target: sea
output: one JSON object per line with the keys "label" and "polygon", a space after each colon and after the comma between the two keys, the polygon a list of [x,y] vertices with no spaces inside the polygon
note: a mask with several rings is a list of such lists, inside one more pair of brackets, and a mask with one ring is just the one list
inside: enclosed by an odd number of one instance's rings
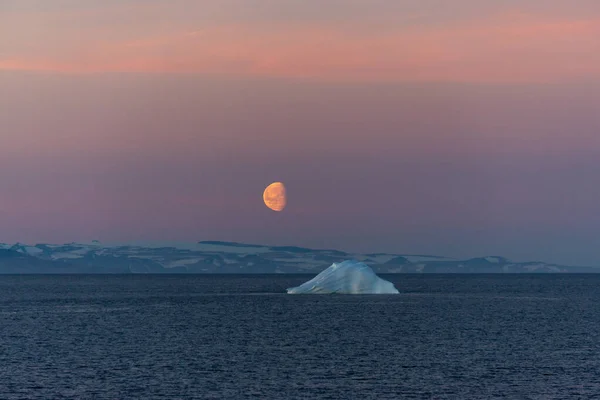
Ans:
{"label": "sea", "polygon": [[600,399],[600,275],[571,274],[467,275],[398,274],[381,276],[397,286],[400,295],[287,295],[285,289],[307,281],[311,275],[40,275],[0,276],[0,399],[474,399]]}

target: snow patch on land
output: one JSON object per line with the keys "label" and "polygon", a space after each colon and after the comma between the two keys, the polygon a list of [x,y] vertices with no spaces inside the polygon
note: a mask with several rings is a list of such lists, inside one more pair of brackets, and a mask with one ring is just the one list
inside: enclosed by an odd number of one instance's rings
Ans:
{"label": "snow patch on land", "polygon": [[500,263],[501,259],[498,257],[486,257],[485,260],[490,263]]}

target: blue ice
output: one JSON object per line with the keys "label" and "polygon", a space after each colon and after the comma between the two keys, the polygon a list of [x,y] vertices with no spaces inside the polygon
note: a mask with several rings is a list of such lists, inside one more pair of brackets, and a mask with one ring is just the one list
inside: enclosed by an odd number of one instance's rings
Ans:
{"label": "blue ice", "polygon": [[353,260],[349,260],[339,263],[334,263],[315,277],[303,284],[297,287],[287,289],[287,294],[329,294],[333,293],[344,294],[398,294],[399,292],[391,282],[379,278],[370,267],[361,262]]}

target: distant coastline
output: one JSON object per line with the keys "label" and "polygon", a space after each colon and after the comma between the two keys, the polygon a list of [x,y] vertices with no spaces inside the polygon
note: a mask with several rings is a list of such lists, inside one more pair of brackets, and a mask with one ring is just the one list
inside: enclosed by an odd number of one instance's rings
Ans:
{"label": "distant coastline", "polygon": [[88,243],[50,244],[0,244],[0,274],[113,274],[152,273],[203,274],[294,273],[317,274],[335,262],[352,259],[366,263],[377,273],[391,274],[402,273],[600,273],[600,268],[561,265],[536,261],[528,262],[513,262],[507,258],[496,256],[481,257],[462,260],[435,255],[416,255],[381,253],[352,253],[329,249],[315,249],[293,246],[271,246],[219,241],[203,241],[195,243],[155,244],[103,244],[97,240]]}

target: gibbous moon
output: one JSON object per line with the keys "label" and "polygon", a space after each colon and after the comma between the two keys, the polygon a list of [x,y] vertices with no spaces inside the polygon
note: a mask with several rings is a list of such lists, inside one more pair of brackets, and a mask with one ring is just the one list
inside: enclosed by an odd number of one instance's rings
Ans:
{"label": "gibbous moon", "polygon": [[267,186],[263,194],[263,199],[266,206],[272,210],[279,212],[283,210],[287,204],[286,189],[283,183],[279,182],[275,182]]}

